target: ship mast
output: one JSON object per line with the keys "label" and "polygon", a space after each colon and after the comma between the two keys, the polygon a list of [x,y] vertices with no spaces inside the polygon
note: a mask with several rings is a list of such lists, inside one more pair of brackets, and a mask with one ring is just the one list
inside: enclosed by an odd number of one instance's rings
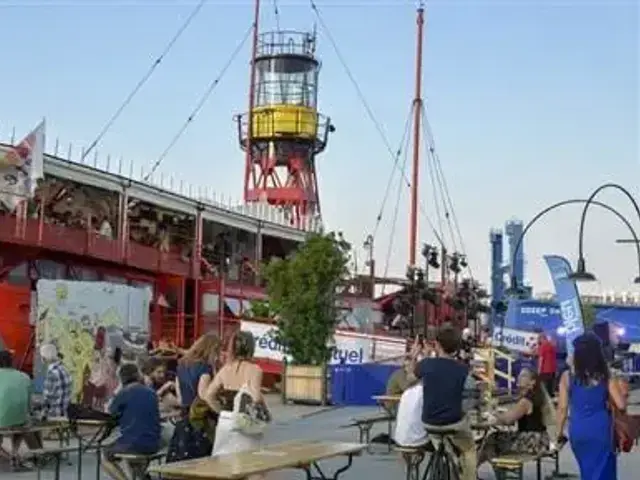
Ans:
{"label": "ship mast", "polygon": [[256,59],[258,46],[260,13],[261,0],[254,0],[254,19],[252,37],[250,72],[249,94],[248,103],[249,105],[247,123],[247,133],[245,155],[244,202],[247,203],[248,199],[248,191],[249,179],[253,172],[252,165],[252,155],[253,147],[252,143],[255,100],[256,74]]}
{"label": "ship mast", "polygon": [[422,95],[422,73],[423,51],[424,17],[424,11],[423,2],[421,1],[417,13],[416,65],[415,72],[415,94],[413,102],[413,112],[414,116],[413,125],[413,157],[412,166],[411,189],[409,249],[409,266],[416,266],[416,259],[418,224],[418,193],[419,181],[421,120],[423,104]]}

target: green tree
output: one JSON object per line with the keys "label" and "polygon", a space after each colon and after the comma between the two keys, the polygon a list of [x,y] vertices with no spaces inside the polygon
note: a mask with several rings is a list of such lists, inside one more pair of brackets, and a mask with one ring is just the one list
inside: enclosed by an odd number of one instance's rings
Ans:
{"label": "green tree", "polygon": [[591,330],[596,322],[596,310],[593,304],[583,304],[582,307],[582,315],[584,327],[586,331]]}
{"label": "green tree", "polygon": [[269,306],[277,321],[278,329],[274,336],[286,348],[294,363],[308,365],[321,365],[328,361],[331,351],[327,346],[332,339],[337,318],[336,303],[337,288],[349,277],[348,267],[350,246],[340,234],[313,234],[291,255],[285,259],[272,259],[263,269],[263,276],[266,281]]}
{"label": "green tree", "polygon": [[254,300],[250,302],[250,317],[261,319],[269,319],[273,317],[273,313],[270,306],[269,302],[265,300]]}

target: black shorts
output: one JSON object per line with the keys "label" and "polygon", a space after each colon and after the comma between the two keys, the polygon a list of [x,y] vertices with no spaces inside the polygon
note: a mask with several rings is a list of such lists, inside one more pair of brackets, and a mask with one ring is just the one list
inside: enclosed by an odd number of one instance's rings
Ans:
{"label": "black shorts", "polygon": [[144,449],[136,448],[132,446],[121,442],[117,442],[112,445],[104,449],[103,453],[106,459],[113,462],[118,460],[117,456],[125,454],[132,455],[151,455],[157,452],[157,449],[149,450],[151,449]]}

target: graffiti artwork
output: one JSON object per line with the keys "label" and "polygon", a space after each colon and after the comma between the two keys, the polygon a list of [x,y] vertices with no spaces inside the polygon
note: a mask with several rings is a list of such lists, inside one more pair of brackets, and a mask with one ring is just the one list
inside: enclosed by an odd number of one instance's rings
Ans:
{"label": "graffiti artwork", "polygon": [[136,361],[139,356],[145,354],[149,333],[149,309],[151,294],[150,288],[139,288],[105,282],[43,280],[37,283],[37,322],[36,329],[38,350],[43,343],[52,343],[56,345],[64,363],[73,378],[75,399],[80,399],[82,393],[86,394],[88,384],[92,387],[91,394],[100,397],[99,402],[104,400],[114,388],[115,370],[121,358],[126,361]]}

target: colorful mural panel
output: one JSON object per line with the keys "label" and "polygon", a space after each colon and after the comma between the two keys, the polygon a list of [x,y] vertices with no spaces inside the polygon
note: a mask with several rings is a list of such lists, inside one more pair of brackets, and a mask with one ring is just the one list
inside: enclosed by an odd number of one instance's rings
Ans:
{"label": "colorful mural panel", "polygon": [[[149,335],[149,312],[151,297],[151,288],[138,288],[125,285],[103,282],[56,280],[42,280],[37,283],[37,319],[36,330],[38,351],[41,344],[50,342],[55,344],[74,381],[74,397],[79,398],[90,377],[94,376],[97,365],[104,359],[111,358],[117,349],[121,350],[123,361],[136,361],[138,357],[145,354]],[[37,376],[41,376],[43,371],[39,371]]]}

